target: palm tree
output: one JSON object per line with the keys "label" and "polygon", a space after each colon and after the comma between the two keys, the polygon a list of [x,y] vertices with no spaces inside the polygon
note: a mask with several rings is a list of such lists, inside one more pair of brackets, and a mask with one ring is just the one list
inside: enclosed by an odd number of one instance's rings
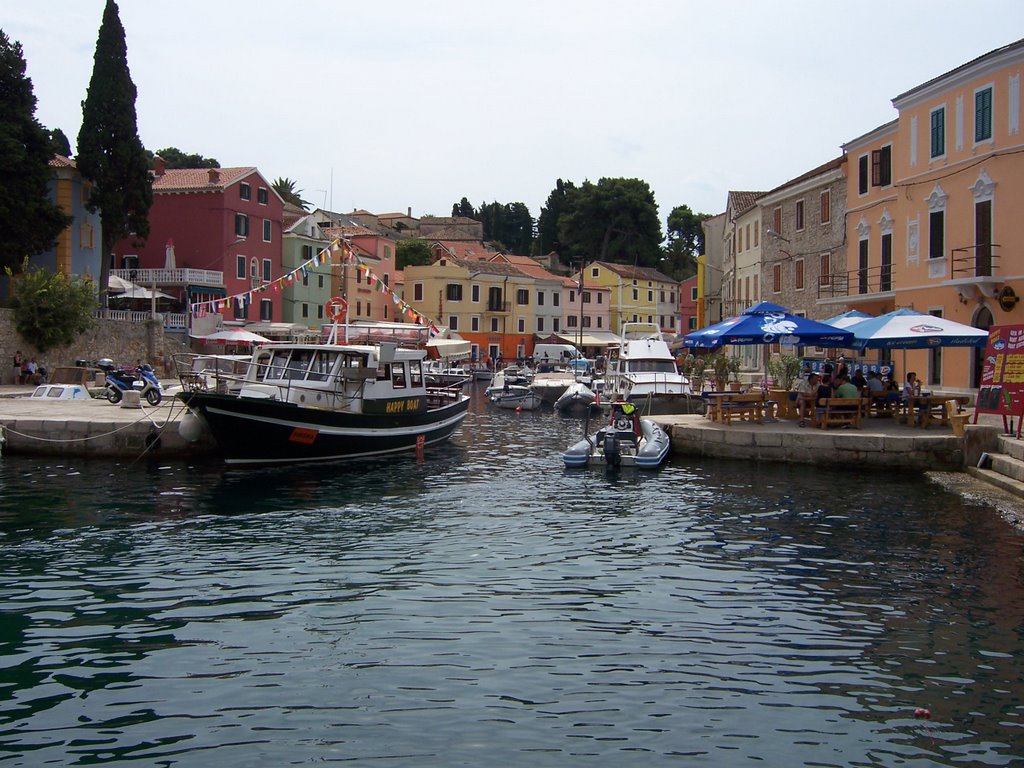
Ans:
{"label": "palm tree", "polygon": [[297,182],[286,177],[279,177],[272,183],[272,187],[280,196],[284,201],[300,207],[304,209],[310,204],[301,197],[302,190],[295,190]]}

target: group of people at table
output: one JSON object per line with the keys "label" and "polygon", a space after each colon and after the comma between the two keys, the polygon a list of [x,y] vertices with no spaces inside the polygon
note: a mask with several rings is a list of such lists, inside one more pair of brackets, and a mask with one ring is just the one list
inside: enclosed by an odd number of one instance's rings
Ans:
{"label": "group of people at table", "polygon": [[825,398],[862,399],[866,412],[870,410],[878,415],[888,415],[895,416],[902,412],[906,414],[922,395],[919,380],[914,372],[907,373],[906,380],[901,389],[895,380],[883,379],[878,373],[869,370],[866,374],[859,369],[851,376],[845,363],[841,360],[835,368],[829,363],[824,364],[820,373],[807,370],[797,379],[790,397],[794,402],[799,418],[799,426],[804,427],[809,419],[815,425],[821,400]]}

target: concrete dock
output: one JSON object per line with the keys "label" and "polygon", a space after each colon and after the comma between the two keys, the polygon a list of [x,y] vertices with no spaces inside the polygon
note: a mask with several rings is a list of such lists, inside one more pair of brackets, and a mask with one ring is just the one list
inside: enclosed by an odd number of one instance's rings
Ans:
{"label": "concrete dock", "polygon": [[990,416],[977,425],[967,425],[964,436],[953,435],[952,427],[934,424],[925,429],[901,423],[893,418],[865,418],[860,429],[819,429],[809,425],[800,428],[796,419],[782,419],[757,423],[740,422],[721,424],[703,416],[679,414],[651,416],[668,431],[672,439],[673,454],[691,456],[861,467],[957,470],[976,464],[982,452],[994,450],[996,439],[1003,429]]}
{"label": "concrete dock", "polygon": [[214,446],[210,439],[191,444],[180,436],[178,429],[184,410],[183,404],[172,398],[165,398],[159,406],[151,406],[143,401],[140,407],[121,407],[98,397],[88,400],[50,400],[28,399],[33,387],[4,386],[0,392],[0,439],[3,453],[55,455],[133,459],[144,456],[170,458],[185,458],[211,452]]}

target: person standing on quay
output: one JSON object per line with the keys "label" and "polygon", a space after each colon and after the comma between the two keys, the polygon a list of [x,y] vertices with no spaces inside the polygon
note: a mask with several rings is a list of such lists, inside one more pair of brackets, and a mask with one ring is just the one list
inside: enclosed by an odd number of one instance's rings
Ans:
{"label": "person standing on quay", "polygon": [[22,354],[20,350],[15,352],[13,360],[13,379],[12,384],[17,385],[22,383],[22,367],[24,362]]}

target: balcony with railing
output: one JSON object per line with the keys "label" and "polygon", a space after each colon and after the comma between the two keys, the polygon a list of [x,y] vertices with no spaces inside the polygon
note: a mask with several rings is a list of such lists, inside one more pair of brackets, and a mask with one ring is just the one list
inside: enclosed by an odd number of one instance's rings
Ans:
{"label": "balcony with railing", "polygon": [[951,249],[949,260],[949,279],[942,284],[956,288],[962,301],[969,301],[980,296],[995,297],[1001,289],[1003,281],[1000,277],[998,244],[985,243]]}
{"label": "balcony with railing", "polygon": [[498,314],[509,314],[511,311],[511,303],[509,302],[493,301],[489,300],[486,305],[486,312]]}
{"label": "balcony with railing", "polygon": [[859,297],[877,299],[880,294],[888,294],[894,291],[892,264],[866,265],[843,273],[830,274],[819,280],[818,299],[844,298],[853,299]]}
{"label": "balcony with railing", "polygon": [[155,284],[157,287],[192,286],[224,287],[223,272],[219,271],[185,268],[163,269],[111,269],[110,274],[144,286],[151,286]]}

